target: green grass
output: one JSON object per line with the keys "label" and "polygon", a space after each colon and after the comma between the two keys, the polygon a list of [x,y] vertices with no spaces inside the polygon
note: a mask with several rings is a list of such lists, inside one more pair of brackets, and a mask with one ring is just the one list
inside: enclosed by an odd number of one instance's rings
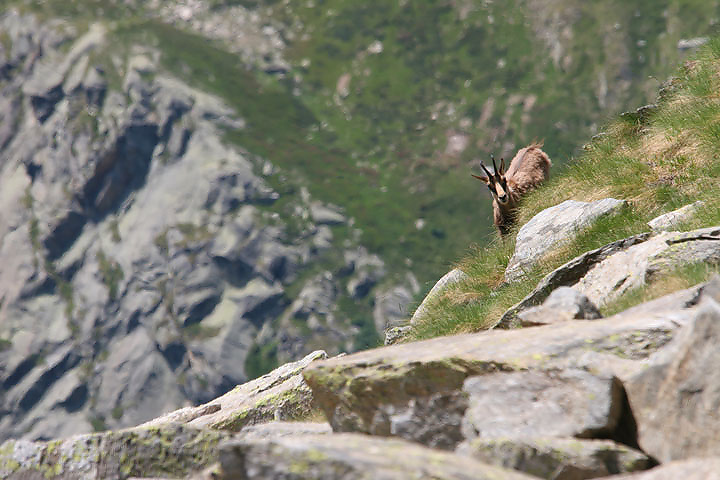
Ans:
{"label": "green grass", "polygon": [[[513,240],[481,247],[461,261],[459,266],[469,275],[469,279],[448,289],[432,306],[431,313],[412,330],[412,338],[418,339],[482,329],[494,324],[503,312],[530,292],[542,276],[578,255],[616,240],[650,230],[646,223],[656,216],[700,199],[706,203],[692,218],[680,225],[681,230],[720,224],[720,156],[720,137],[716,133],[720,112],[720,39],[715,39],[697,55],[695,62],[680,72],[680,86],[673,95],[663,100],[654,114],[644,119],[625,116],[612,123],[604,136],[593,142],[579,158],[560,169],[552,180],[526,198],[519,214],[520,226],[542,210],[569,198],[586,201],[609,197],[627,199],[630,205],[617,215],[602,218],[568,245],[543,258],[537,267],[522,280],[508,285],[502,283],[504,270],[514,249]],[[675,289],[688,287],[705,279],[718,268],[706,266],[691,266],[660,276],[657,285],[651,284],[628,294],[607,308],[605,313],[612,313]]]}

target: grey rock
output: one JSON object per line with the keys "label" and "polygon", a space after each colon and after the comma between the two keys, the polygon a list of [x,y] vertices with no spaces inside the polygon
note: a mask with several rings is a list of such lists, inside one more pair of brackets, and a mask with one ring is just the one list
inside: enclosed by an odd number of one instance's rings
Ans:
{"label": "grey rock", "polygon": [[518,317],[522,326],[540,325],[578,319],[585,319],[590,320],[602,317],[596,306],[583,294],[569,287],[559,287],[553,291],[544,303],[540,306],[531,308],[519,313]]}
{"label": "grey rock", "polygon": [[677,227],[677,225],[691,218],[699,209],[705,205],[703,201],[698,201],[671,212],[666,213],[653,219],[648,222],[648,226],[655,232],[662,231],[669,231]]}
{"label": "grey rock", "polygon": [[336,225],[343,224],[347,221],[344,215],[335,208],[318,203],[313,203],[310,207],[310,213],[314,222],[321,225]]}
{"label": "grey rock", "polygon": [[593,202],[581,202],[569,200],[540,212],[521,228],[517,235],[515,251],[509,263],[505,273],[505,282],[515,281],[534,266],[536,262],[552,249],[557,248],[568,243],[576,236],[578,232],[590,226],[602,216],[618,213],[628,202],[611,198],[607,198]]}
{"label": "grey rock", "polygon": [[688,50],[697,48],[705,44],[709,41],[709,37],[695,37],[697,38],[686,39],[682,39],[678,40],[677,46],[678,50]]}
{"label": "grey rock", "polygon": [[220,448],[221,478],[236,478],[259,479],[283,478],[323,480],[362,479],[396,479],[419,478],[483,480],[496,479],[516,480],[533,478],[520,473],[484,464],[468,457],[434,450],[397,439],[386,439],[354,434],[336,434],[332,435],[315,435],[293,436],[261,440],[237,440],[225,442]]}
{"label": "grey rock", "polygon": [[595,375],[581,369],[565,369],[561,371],[505,372],[467,378],[463,389],[469,396],[469,406],[463,420],[464,438],[523,438],[543,436],[594,438],[611,436],[617,426],[622,410],[623,393],[621,383],[611,375]]}
{"label": "grey rock", "polygon": [[[478,436],[484,422],[499,431],[503,425],[492,425],[494,417],[486,412],[492,408],[514,412],[514,400],[529,406],[547,390],[547,396],[558,399],[545,404],[550,410],[563,403],[565,397],[573,399],[570,411],[578,414],[565,417],[565,410],[556,416],[528,420],[518,406],[517,422],[513,423],[513,413],[507,420],[511,426],[526,420],[533,426],[547,420],[556,435],[607,435],[630,445],[635,441],[630,414],[623,401],[621,383],[646,370],[646,360],[654,354],[670,348],[670,343],[683,326],[691,322],[700,302],[714,291],[710,283],[657,300],[615,316],[590,322],[575,320],[527,329],[495,330],[391,346],[318,362],[304,371],[303,375],[334,430],[384,434],[389,434],[394,421],[399,427],[394,431],[416,441],[423,441],[419,429],[412,428],[414,418],[425,418],[424,429],[444,429],[447,438],[457,439],[454,433],[467,421],[466,435]],[[475,377],[469,384],[479,392],[486,391],[488,406],[482,407],[481,396],[475,397],[473,391],[464,392],[471,400],[460,426],[458,422],[464,383],[468,377]],[[495,398],[495,391],[504,387],[507,393],[501,401]],[[444,409],[429,411],[430,405],[445,405]],[[553,375],[558,377],[557,388],[551,388]],[[593,395],[585,395],[585,388],[592,387]],[[529,428],[523,424],[518,429]]]}
{"label": "grey rock", "polygon": [[314,415],[314,400],[309,388],[303,380],[301,373],[311,362],[326,357],[325,351],[317,351],[296,362],[286,364],[259,378],[238,386],[224,395],[191,410],[183,409],[152,420],[144,426],[157,426],[172,422],[185,421],[187,425],[195,427],[237,431],[249,425],[281,420],[302,420]]}
{"label": "grey rock", "polygon": [[312,434],[315,435],[332,433],[332,429],[329,424],[318,422],[273,422],[249,426],[244,428],[237,435],[243,439],[251,440],[272,439],[289,436]]}
{"label": "grey rock", "polygon": [[[626,382],[629,399],[638,425],[638,441],[642,449],[662,462],[700,457],[712,457],[717,453],[720,441],[715,433],[718,427],[714,408],[720,401],[720,378],[715,369],[707,367],[720,363],[720,353],[717,348],[720,337],[720,303],[706,295],[700,307],[689,323],[666,350],[649,358],[647,368]],[[714,281],[715,292],[719,301],[717,290],[720,286],[720,278],[716,277]]]}
{"label": "grey rock", "polygon": [[179,477],[217,461],[219,457],[217,445],[230,436],[224,432],[200,430],[171,423],[160,428],[137,428],[114,432],[79,436],[47,443],[38,443],[19,440],[6,442],[0,446],[0,477],[10,480],[33,478],[71,479],[88,480],[97,478],[112,479],[123,479],[134,476]]}
{"label": "grey rock", "polygon": [[520,471],[537,477],[554,480],[577,480],[595,478],[624,473],[646,470],[653,465],[653,461],[643,453],[610,440],[597,440],[544,437],[529,437],[527,438],[477,438],[460,445],[455,452],[471,456],[485,463]]}
{"label": "grey rock", "polygon": [[681,478],[687,480],[720,480],[720,458],[714,457],[715,458],[695,459],[681,461],[677,461],[664,464],[645,472],[612,477],[620,480],[675,480]]}
{"label": "grey rock", "polygon": [[574,286],[590,271],[597,265],[618,252],[622,252],[645,242],[651,237],[651,233],[643,233],[624,239],[616,241],[594,250],[589,251],[577,257],[546,275],[533,290],[522,300],[505,312],[497,323],[496,328],[506,328],[514,326],[517,322],[518,313],[529,308],[540,304],[556,289],[562,286]]}
{"label": "grey rock", "polygon": [[412,328],[409,324],[405,326],[397,326],[391,327],[385,330],[384,345],[392,345],[397,343],[403,339]]}
{"label": "grey rock", "polygon": [[630,289],[641,286],[652,281],[653,276],[663,272],[667,272],[681,266],[696,263],[709,263],[716,264],[720,262],[720,227],[711,227],[684,233],[676,232],[662,232],[641,243],[615,253],[592,267],[573,287],[588,296],[591,301],[600,307],[619,297]]}
{"label": "grey rock", "polygon": [[413,295],[409,287],[401,285],[387,289],[376,290],[374,295],[375,299],[373,311],[373,318],[375,325],[377,331],[381,332],[390,328],[402,326],[408,322],[409,314],[408,307],[413,300]]}
{"label": "grey rock", "polygon": [[429,305],[444,291],[450,286],[456,283],[460,283],[469,277],[461,270],[456,268],[446,274],[439,280],[436,283],[423,300],[414,313],[411,319],[411,324],[414,324],[427,315]]}

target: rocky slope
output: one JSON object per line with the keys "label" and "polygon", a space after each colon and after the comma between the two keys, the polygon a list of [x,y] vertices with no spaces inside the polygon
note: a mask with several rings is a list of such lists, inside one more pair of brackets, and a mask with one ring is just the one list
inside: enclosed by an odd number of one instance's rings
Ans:
{"label": "rocky slope", "polygon": [[[0,16],[0,29],[7,34],[9,48],[3,49],[0,134],[2,153],[0,220],[0,327],[1,437],[49,438],[114,426],[132,425],[180,405],[206,401],[261,373],[275,362],[297,358],[322,345],[332,352],[350,351],[373,339],[398,310],[384,311],[382,298],[375,298],[377,327],[370,316],[365,324],[353,325],[348,315],[337,304],[368,301],[385,293],[370,293],[386,273],[383,261],[356,241],[350,219],[337,207],[319,202],[305,190],[293,207],[296,217],[292,226],[272,208],[281,196],[268,184],[268,177],[283,179],[285,174],[271,163],[223,141],[224,131],[245,129],[245,119],[217,97],[193,88],[161,68],[159,50],[133,43],[118,51],[110,49],[116,38],[99,22],[82,32],[64,21],[40,23],[36,17],[11,9]],[[412,299],[413,282],[390,291],[403,306]],[[344,241],[337,238],[338,229],[346,232]]]}
{"label": "rocky slope", "polygon": [[[251,2],[7,1],[0,15],[0,385],[0,438],[45,439],[137,424],[182,405],[203,403],[276,366],[322,347],[331,354],[374,346],[382,329],[405,318],[415,295],[469,244],[488,234],[489,222],[478,222],[477,192],[467,173],[476,155],[509,150],[535,136],[544,136],[555,157],[566,155],[606,112],[642,98],[648,86],[632,82],[652,72],[663,72],[681,56],[677,40],[706,34],[716,1],[686,9],[685,1],[667,2],[666,14],[639,1],[637,21],[615,27],[616,17],[628,12],[574,2],[510,2],[506,5],[442,2],[415,7],[405,2],[394,4]],[[584,25],[589,17],[608,33],[602,56],[611,59],[588,69]],[[640,58],[641,41],[661,53]]]}
{"label": "rocky slope", "polygon": [[17,440],[0,444],[0,475],[8,479],[35,478],[64,479],[109,478],[272,479],[438,478],[443,479],[508,479],[670,478],[717,479],[718,443],[713,405],[717,405],[720,378],[707,368],[719,362],[716,345],[720,331],[720,276],[709,282],[636,307],[609,318],[589,320],[560,319],[550,310],[541,315],[544,326],[484,332],[387,347],[329,359],[320,351],[199,406],[176,411],[134,428],[40,443]]}

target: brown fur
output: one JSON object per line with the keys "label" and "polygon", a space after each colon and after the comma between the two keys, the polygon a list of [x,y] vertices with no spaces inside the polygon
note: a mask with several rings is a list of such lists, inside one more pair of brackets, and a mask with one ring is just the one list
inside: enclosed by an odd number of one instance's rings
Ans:
{"label": "brown fur", "polygon": [[[505,236],[515,223],[515,217],[521,197],[538,186],[548,178],[551,162],[546,153],[541,150],[542,144],[534,143],[519,150],[511,162],[507,172],[504,171],[504,160],[501,159],[500,168],[491,174],[482,164],[487,176],[473,176],[485,182],[492,194],[493,200],[493,213],[494,223],[501,235]],[[507,196],[504,203],[500,200]]]}

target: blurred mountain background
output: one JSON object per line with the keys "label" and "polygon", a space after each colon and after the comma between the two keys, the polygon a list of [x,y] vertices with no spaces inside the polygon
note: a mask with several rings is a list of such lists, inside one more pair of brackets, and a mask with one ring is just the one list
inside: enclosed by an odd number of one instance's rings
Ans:
{"label": "blurred mountain background", "polygon": [[425,292],[472,244],[486,244],[494,235],[488,197],[470,175],[490,153],[508,158],[529,141],[541,140],[559,170],[611,116],[653,101],[658,89],[688,53],[718,29],[720,1],[642,0],[587,2],[576,0],[475,0],[137,1],[1,0],[0,25],[0,438],[46,439],[82,432],[134,425],[180,406],[207,401],[283,362],[297,359],[318,347],[337,354],[376,346],[385,327],[404,321]]}

